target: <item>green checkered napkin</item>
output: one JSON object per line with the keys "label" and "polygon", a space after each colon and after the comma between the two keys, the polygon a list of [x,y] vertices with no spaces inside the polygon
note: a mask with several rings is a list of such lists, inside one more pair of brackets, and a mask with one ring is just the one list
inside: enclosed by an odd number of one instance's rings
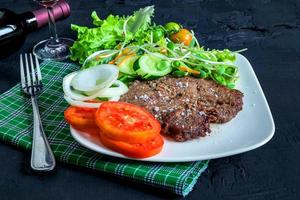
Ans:
{"label": "green checkered napkin", "polygon": [[[59,161],[94,169],[145,183],[146,184],[165,189],[184,196],[188,194],[192,189],[201,173],[207,168],[208,161],[204,161],[180,163],[152,163],[119,159],[99,154],[87,149],[76,142],[72,137],[69,130],[69,126],[65,123],[63,113],[68,104],[64,101],[62,87],[62,80],[65,75],[78,69],[78,66],[69,63],[45,62],[41,66],[42,70],[44,89],[42,93],[39,97],[39,106],[44,129],[56,158]],[[31,100],[21,93],[19,85],[17,85],[0,96],[0,139],[15,146],[28,150],[31,148],[32,132],[33,126]]]}

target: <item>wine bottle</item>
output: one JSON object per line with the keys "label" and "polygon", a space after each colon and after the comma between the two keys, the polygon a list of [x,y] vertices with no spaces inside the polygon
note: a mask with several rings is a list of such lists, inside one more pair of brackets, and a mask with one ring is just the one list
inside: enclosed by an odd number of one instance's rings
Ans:
{"label": "wine bottle", "polygon": [[[11,10],[5,9],[0,9],[0,59],[5,57],[9,55],[20,48],[24,42],[27,34],[36,30],[48,24],[48,15],[46,7],[38,10],[26,12],[21,14],[17,14]],[[67,2],[63,1],[59,1],[54,7],[53,5],[53,11],[55,20],[59,20],[67,18],[70,14],[70,8]]]}

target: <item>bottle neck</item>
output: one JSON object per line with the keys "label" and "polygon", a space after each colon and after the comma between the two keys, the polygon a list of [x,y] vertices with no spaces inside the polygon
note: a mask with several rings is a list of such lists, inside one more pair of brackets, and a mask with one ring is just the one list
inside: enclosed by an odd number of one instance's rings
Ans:
{"label": "bottle neck", "polygon": [[[52,8],[52,11],[55,21],[67,18],[70,14],[70,8],[67,2],[63,1],[59,1],[59,2],[55,4]],[[36,10],[32,12],[36,18],[37,22],[38,28],[42,27],[48,24],[49,20],[48,13],[46,8],[41,8],[43,9]]]}
{"label": "bottle neck", "polygon": [[[31,12],[26,12],[19,15],[22,25],[27,33],[31,32],[48,24],[49,21],[47,9],[46,8],[42,8]],[[67,18],[70,14],[70,8],[68,4],[64,1],[61,1],[54,5],[52,9],[53,15],[55,20],[61,20]]]}

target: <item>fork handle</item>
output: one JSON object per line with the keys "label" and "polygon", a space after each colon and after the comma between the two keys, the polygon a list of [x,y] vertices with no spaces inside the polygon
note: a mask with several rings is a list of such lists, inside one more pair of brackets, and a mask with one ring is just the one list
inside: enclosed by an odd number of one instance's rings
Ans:
{"label": "fork handle", "polygon": [[38,171],[49,171],[55,168],[55,159],[52,151],[48,142],[42,126],[42,124],[40,116],[37,102],[37,98],[34,96],[31,98],[33,110],[33,120],[34,124],[33,131],[32,150],[31,155],[31,168]]}

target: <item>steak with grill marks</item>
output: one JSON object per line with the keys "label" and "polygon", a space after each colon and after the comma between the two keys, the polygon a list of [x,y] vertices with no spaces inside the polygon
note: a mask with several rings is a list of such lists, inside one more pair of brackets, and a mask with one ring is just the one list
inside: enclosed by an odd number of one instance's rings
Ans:
{"label": "steak with grill marks", "polygon": [[236,116],[239,111],[242,110],[243,102],[243,93],[237,90],[228,88],[218,84],[211,80],[199,79],[191,77],[176,78],[167,76],[156,80],[146,81],[140,81],[136,80],[129,88],[129,92],[121,97],[120,101],[131,103],[144,107],[154,115],[159,120],[162,125],[162,133],[171,137],[177,141],[183,141],[199,137],[204,137],[210,132],[209,123],[224,123],[229,121]]}

